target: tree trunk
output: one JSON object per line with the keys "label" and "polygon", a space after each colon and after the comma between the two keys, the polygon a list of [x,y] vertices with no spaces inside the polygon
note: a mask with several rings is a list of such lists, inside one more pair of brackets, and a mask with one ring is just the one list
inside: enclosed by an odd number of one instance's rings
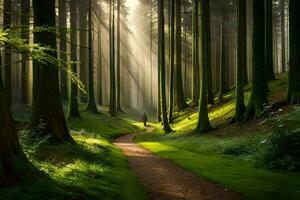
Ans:
{"label": "tree trunk", "polygon": [[[60,60],[62,61],[62,65],[65,67],[68,61],[67,60],[67,7],[66,0],[59,0],[59,27],[60,33],[59,31],[60,43]],[[60,79],[61,93],[62,97],[64,100],[68,100],[68,80],[66,71],[62,70],[60,72]]]}
{"label": "tree trunk", "polygon": [[220,43],[221,47],[220,50],[220,62],[219,77],[219,87],[218,96],[219,102],[222,102],[223,100],[224,88],[225,88],[224,84],[225,80],[225,61],[226,63],[225,54],[225,33],[224,18],[224,14],[222,14],[221,17],[221,21],[220,34],[221,32],[220,39]]}
{"label": "tree trunk", "polygon": [[246,4],[246,0],[238,0],[238,6],[237,17],[238,21],[237,48],[237,60],[236,83],[236,100],[235,117],[235,121],[239,123],[243,121],[243,116],[245,111],[244,94],[244,71],[247,67],[247,61],[246,30],[247,26],[246,19],[246,11],[247,13]]}
{"label": "tree trunk", "polygon": [[7,103],[5,99],[6,93],[2,86],[2,83],[0,83],[0,186],[5,186],[18,183],[30,178],[31,179],[39,173],[28,160],[22,150],[17,138],[17,131],[14,126],[13,122],[10,117],[10,112],[8,108]]}
{"label": "tree trunk", "polygon": [[[31,127],[37,129],[42,134],[50,135],[53,139],[61,141],[72,141],[66,122],[63,110],[59,89],[58,68],[52,64],[50,64],[35,62],[34,66],[33,87],[33,99],[32,108]],[[34,22],[35,27],[55,27],[55,0],[33,0]],[[47,30],[45,31],[35,32],[34,38],[35,42],[56,49],[56,34]],[[56,52],[46,52],[55,58],[57,56]]]}
{"label": "tree trunk", "polygon": [[252,78],[253,76],[252,85],[252,91],[249,103],[248,104],[245,115],[245,120],[249,120],[253,116],[257,117],[261,117],[264,113],[265,107],[268,103],[267,94],[267,83],[265,65],[265,2],[260,0],[253,0],[253,55]]}
{"label": "tree trunk", "polygon": [[[207,87],[207,81],[208,67],[209,61],[206,59],[201,59],[200,68],[200,98],[199,103],[198,120],[197,127],[196,129],[197,133],[204,134],[211,130],[212,129],[209,121],[208,112],[208,108]],[[201,2],[201,8],[202,14],[201,23],[200,28],[201,26],[201,31],[202,40],[201,42],[202,48],[201,55],[202,53],[202,58],[207,58],[207,52],[210,50],[208,42],[209,42],[209,27],[208,27],[210,23],[208,22],[209,18],[210,0],[206,0]]]}
{"label": "tree trunk", "polygon": [[[29,56],[27,53],[23,53],[22,56],[21,76],[21,81],[22,86],[21,93],[21,102],[25,104],[28,104],[29,102],[29,72],[28,74],[29,68]],[[29,38],[30,34],[29,32],[30,20],[30,0],[23,0],[21,3],[21,8],[22,14],[21,18],[22,30],[22,38],[28,42],[29,42]]]}
{"label": "tree trunk", "polygon": [[282,58],[281,56],[282,73],[285,73],[286,71],[286,45],[285,30],[286,32],[285,24],[286,26],[285,19],[285,0],[281,0],[281,47],[282,55],[281,53]]}
{"label": "tree trunk", "polygon": [[[77,6],[78,0],[71,0],[70,3],[70,11],[71,9],[70,16],[70,22],[71,30],[70,34],[71,48],[71,58],[72,62],[76,62],[72,64],[71,69],[74,74],[77,74],[77,24]],[[78,90],[77,83],[73,81],[72,80],[70,76],[69,78],[69,83],[70,87],[69,92],[69,107],[68,118],[76,117],[80,117],[78,106]]]}
{"label": "tree trunk", "polygon": [[[10,111],[12,104],[11,94],[12,90],[11,83],[11,62],[12,64],[11,52],[12,50],[10,46],[6,45],[5,44],[4,55],[4,67],[5,65],[4,73],[4,77],[5,89],[6,94],[7,106],[8,106]],[[4,9],[3,18],[3,28],[5,29],[9,29],[11,25],[11,0],[4,0],[3,9]]]}
{"label": "tree trunk", "polygon": [[[79,1],[79,7],[80,17],[79,21],[80,31],[80,79],[84,85],[87,85],[87,81],[88,57],[88,42],[87,31],[88,27],[87,22],[88,24],[87,18],[87,14],[88,6],[87,1]],[[81,91],[80,98],[81,102],[86,103],[87,101],[87,95],[82,92]]]}
{"label": "tree trunk", "polygon": [[158,3],[158,37],[159,43],[158,48],[159,64],[159,68],[161,72],[160,74],[161,76],[161,94],[162,98],[161,101],[163,120],[164,130],[167,134],[173,131],[169,125],[167,113],[166,93],[165,68],[165,53],[164,24],[164,0],[159,0]]}
{"label": "tree trunk", "polygon": [[99,39],[98,43],[99,47],[98,46],[99,50],[99,80],[98,80],[100,84],[99,83],[99,88],[98,92],[99,90],[98,101],[99,105],[103,106],[103,100],[102,83],[103,83],[102,78],[102,11],[100,7],[101,12],[100,10],[99,17],[99,21],[100,23],[98,29],[98,41]]}
{"label": "tree trunk", "polygon": [[210,2],[208,5],[206,17],[206,41],[205,39],[206,45],[206,54],[205,52],[206,58],[205,56],[206,61],[207,75],[207,87],[208,103],[212,105],[214,104],[214,98],[212,82],[212,67],[211,48],[211,13]]}
{"label": "tree trunk", "polygon": [[115,4],[114,0],[110,0],[110,17],[109,21],[110,39],[110,105],[109,110],[110,114],[114,117],[116,117],[117,113],[116,96],[116,83],[115,70]]}
{"label": "tree trunk", "polygon": [[194,104],[198,106],[199,100],[199,54],[199,4],[198,0],[193,0],[193,10],[192,31],[192,39],[193,37],[192,46],[192,65],[193,69],[192,74],[193,72],[192,91],[192,99]]}
{"label": "tree trunk", "polygon": [[300,31],[300,16],[299,12],[300,8],[300,1],[298,0],[289,0],[289,8],[290,28],[289,32],[290,46],[290,52],[289,65],[290,63],[289,77],[288,96],[287,98],[289,103],[293,104],[295,103],[299,104],[300,102],[300,83],[299,79],[300,75],[300,37],[299,39]]}
{"label": "tree trunk", "polygon": [[120,47],[121,41],[120,29],[121,21],[120,16],[121,18],[121,0],[118,0],[117,3],[117,111],[122,112],[123,112],[121,104],[121,51]]}
{"label": "tree trunk", "polygon": [[93,113],[98,114],[98,112],[95,99],[94,90],[94,64],[93,45],[93,33],[92,20],[93,22],[92,15],[92,0],[89,0],[89,4],[88,19],[89,20],[88,25],[88,34],[89,52],[89,57],[88,76],[88,95],[87,110]]}
{"label": "tree trunk", "polygon": [[275,80],[274,67],[273,48],[273,0],[266,0],[266,64],[267,76],[268,80]]}
{"label": "tree trunk", "polygon": [[170,44],[169,51],[169,56],[170,62],[169,60],[170,68],[170,86],[169,91],[170,89],[169,100],[169,123],[173,123],[174,95],[174,74],[175,56],[175,50],[174,46],[175,42],[175,2],[176,1],[172,0],[170,1],[169,2],[169,13],[170,17],[169,26],[170,24],[169,31]]}
{"label": "tree trunk", "polygon": [[176,10],[175,8],[176,16],[176,62],[176,92],[177,106],[179,110],[181,110],[188,107],[188,106],[185,101],[184,90],[183,91],[182,71],[182,28],[181,5],[181,0],[175,0],[176,4],[175,3]]}

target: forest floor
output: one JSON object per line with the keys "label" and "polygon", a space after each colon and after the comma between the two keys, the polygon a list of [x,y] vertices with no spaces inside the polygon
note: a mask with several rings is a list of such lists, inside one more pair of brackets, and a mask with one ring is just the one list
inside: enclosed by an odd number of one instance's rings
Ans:
{"label": "forest floor", "polygon": [[[298,200],[300,196],[300,173],[292,170],[293,166],[288,167],[291,169],[273,169],[258,161],[264,153],[270,153],[273,147],[267,145],[271,132],[266,124],[262,124],[262,120],[254,120],[248,123],[240,124],[228,125],[234,114],[234,92],[232,91],[224,96],[225,102],[209,107],[209,113],[210,119],[215,130],[205,135],[199,135],[193,132],[197,122],[197,108],[191,107],[184,111],[176,113],[172,127],[175,133],[165,135],[161,129],[161,124],[151,123],[156,129],[153,133],[140,135],[134,138],[135,142],[147,149],[156,155],[169,161],[196,175],[230,190],[240,193],[244,199],[259,200]],[[280,123],[283,123],[286,129],[299,130],[300,118],[300,111],[299,107],[289,106],[279,106],[282,110],[280,113]],[[270,90],[269,97],[270,103],[276,107],[285,98],[287,83],[285,74],[277,77],[277,81],[272,81],[269,86]],[[246,86],[246,101],[249,99],[250,87]]]}
{"label": "forest floor", "polygon": [[[128,157],[129,165],[140,181],[147,189],[149,193],[150,199],[157,200],[178,200],[176,199],[198,200],[202,199],[209,200],[230,200],[241,199],[240,195],[228,190],[197,176],[190,172],[183,169],[167,160],[153,154],[149,151],[141,147],[133,142],[133,138],[139,134],[130,134],[121,137],[114,141],[114,145],[122,149],[124,154]],[[148,132],[152,131],[150,127]]]}

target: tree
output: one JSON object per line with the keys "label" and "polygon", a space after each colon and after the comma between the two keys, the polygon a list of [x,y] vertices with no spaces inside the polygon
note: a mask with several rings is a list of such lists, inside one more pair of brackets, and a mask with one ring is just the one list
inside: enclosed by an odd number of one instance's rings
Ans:
{"label": "tree", "polygon": [[94,89],[94,65],[93,46],[93,30],[92,7],[92,0],[89,0],[88,20],[88,30],[89,56],[88,75],[88,95],[87,110],[93,113],[97,114],[98,112],[95,100]]}
{"label": "tree", "polygon": [[267,76],[268,80],[275,80],[274,68],[273,49],[273,0],[266,0],[266,64]]}
{"label": "tree", "polygon": [[[60,59],[63,63],[63,64],[67,63],[67,29],[66,31],[67,23],[67,13],[66,15],[67,9],[67,5],[66,0],[59,0],[58,5],[59,3],[59,30],[60,44],[59,42],[60,50]],[[68,100],[68,84],[67,73],[64,71],[60,71],[60,77],[61,91],[62,97],[64,100]]]}
{"label": "tree", "polygon": [[176,37],[176,64],[175,62],[176,68],[176,92],[177,106],[179,110],[181,110],[188,107],[188,106],[185,101],[184,90],[183,91],[182,71],[182,26],[181,7],[181,0],[175,0],[176,24],[176,33],[175,31]]}
{"label": "tree", "polygon": [[285,11],[285,0],[281,0],[281,54],[282,52],[281,56],[281,60],[282,70],[283,73],[286,72],[286,38],[285,36],[286,32],[285,34],[286,29],[285,16],[286,18]]}
{"label": "tree", "polygon": [[253,55],[252,60],[253,58],[252,75],[252,90],[251,95],[246,111],[245,116],[245,120],[249,120],[253,116],[257,117],[261,117],[264,113],[265,107],[268,103],[267,94],[267,86],[265,62],[265,6],[265,2],[260,0],[253,0],[253,48]]}
{"label": "tree", "polygon": [[199,102],[198,121],[197,125],[196,130],[197,133],[204,134],[212,129],[209,121],[208,112],[208,107],[207,86],[208,66],[209,62],[207,59],[207,52],[211,50],[210,49],[209,45],[210,45],[209,41],[210,34],[208,30],[209,28],[210,23],[208,22],[209,18],[210,0],[203,0],[201,3],[202,14],[201,23],[200,28],[201,26],[201,34],[202,38],[201,43],[202,48],[201,55],[202,53],[202,58],[206,58],[205,59],[201,59],[200,68],[200,98]]}
{"label": "tree", "polygon": [[116,58],[117,62],[117,111],[122,112],[123,112],[121,104],[121,50],[120,46],[121,42],[121,29],[120,31],[121,23],[121,0],[118,0],[117,3],[117,60]]}
{"label": "tree", "polygon": [[244,72],[247,68],[247,57],[246,36],[246,10],[247,12],[246,5],[246,0],[238,0],[238,7],[237,14],[238,24],[237,55],[237,60],[236,83],[236,100],[235,117],[235,121],[238,122],[242,122],[243,120],[243,116],[245,111],[244,94]]}
{"label": "tree", "polygon": [[161,89],[161,103],[163,120],[164,130],[167,134],[173,131],[169,125],[167,113],[166,93],[165,82],[165,53],[164,24],[164,0],[158,0],[158,37],[159,43],[158,47],[159,67],[161,78],[161,85],[160,83]]}
{"label": "tree", "polygon": [[116,96],[116,87],[115,68],[115,0],[110,0],[109,19],[109,30],[110,50],[110,103],[109,110],[110,114],[114,117],[116,117],[117,113]]}
{"label": "tree", "polygon": [[[22,56],[22,60],[21,77],[22,84],[21,97],[21,102],[26,104],[29,103],[29,81],[28,77],[29,75],[28,70],[29,72],[29,57],[27,53],[23,53]],[[30,20],[30,0],[23,0],[21,3],[21,9],[22,13],[21,17],[22,31],[22,38],[28,42],[29,42],[29,38],[30,34],[29,32]]]}
{"label": "tree", "polygon": [[290,38],[290,46],[289,71],[289,75],[288,94],[287,96],[288,102],[292,104],[300,102],[300,83],[299,79],[300,75],[300,40],[299,36],[300,32],[300,15],[299,11],[300,7],[300,1],[298,0],[289,0],[289,8],[290,28],[289,32]]}
{"label": "tree", "polygon": [[[81,82],[82,80],[83,84],[87,85],[87,79],[88,59],[89,61],[88,54],[89,56],[88,47],[88,34],[87,36],[88,30],[88,1],[79,1],[79,10],[80,16],[79,20],[80,34],[80,57],[79,55],[80,61],[79,71]],[[86,103],[87,101],[87,95],[82,92],[81,91],[80,98],[81,102]]]}
{"label": "tree", "polygon": [[17,131],[14,126],[13,121],[11,120],[9,108],[7,105],[6,93],[1,80],[0,85],[0,185],[3,186],[8,184],[17,183],[23,181],[27,178],[32,178],[38,174],[37,170],[33,166],[28,160],[22,150],[17,138]]}
{"label": "tree", "polygon": [[[70,3],[70,11],[71,9],[70,16],[70,21],[71,31],[70,35],[71,47],[71,59],[73,62],[71,66],[71,69],[74,74],[77,74],[77,62],[76,64],[77,58],[77,8],[78,0],[71,0]],[[80,117],[78,106],[78,90],[77,83],[73,81],[71,77],[69,79],[70,90],[69,88],[69,109],[68,116],[69,118],[74,117]]]}
{"label": "tree", "polygon": [[193,7],[192,30],[192,39],[193,37],[192,46],[192,63],[193,69],[192,74],[193,72],[192,91],[192,95],[193,103],[197,105],[199,102],[199,56],[199,1],[197,0],[193,0]]}
{"label": "tree", "polygon": [[[47,134],[57,141],[72,141],[66,122],[63,110],[59,88],[58,69],[53,62],[48,63],[35,61],[34,65],[33,80],[33,94],[32,113],[30,126],[33,128],[38,129],[41,134]],[[55,0],[33,0],[34,22],[35,29],[39,27],[47,27],[51,28],[55,27]],[[47,28],[40,31],[35,32],[34,37],[34,42],[51,48],[52,50],[46,52],[54,58],[58,56],[53,50],[56,50],[56,34]]]}
{"label": "tree", "polygon": [[[11,54],[12,50],[10,46],[8,45],[5,46],[4,55],[4,65],[6,66],[4,72],[5,82],[4,80],[5,86],[6,98],[7,102],[7,106],[11,109],[11,86],[11,65],[12,61]],[[4,0],[3,5],[4,10],[3,17],[3,25],[4,29],[9,29],[11,25],[11,0]]]}
{"label": "tree", "polygon": [[170,0],[169,3],[169,13],[170,17],[169,24],[169,34],[170,42],[169,53],[170,75],[170,81],[169,107],[169,123],[173,123],[173,116],[174,98],[174,79],[175,51],[174,45],[175,43],[175,2],[174,0]]}

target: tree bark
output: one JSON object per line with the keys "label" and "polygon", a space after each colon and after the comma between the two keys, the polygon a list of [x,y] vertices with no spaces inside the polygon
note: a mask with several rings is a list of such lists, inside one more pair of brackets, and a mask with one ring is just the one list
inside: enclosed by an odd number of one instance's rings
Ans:
{"label": "tree bark", "polygon": [[[34,62],[33,91],[32,115],[31,120],[31,127],[36,129],[40,134],[50,135],[54,139],[60,141],[72,141],[66,122],[63,110],[59,88],[58,70],[57,66],[52,66],[54,64]],[[34,20],[34,27],[55,27],[55,0],[33,0]],[[34,41],[45,46],[49,46],[53,49],[57,49],[56,42],[56,34],[50,31],[44,30],[46,31],[35,32],[34,37]],[[46,52],[53,57],[57,57],[56,52]]]}
{"label": "tree bark", "polygon": [[[72,62],[76,62],[72,64],[71,69],[74,74],[77,74],[77,16],[78,0],[71,0],[70,3],[70,11],[71,9],[70,16],[70,22],[71,30],[70,34],[71,46],[71,58]],[[69,92],[69,105],[68,118],[76,117],[80,117],[80,115],[78,107],[78,87],[76,82],[72,81],[71,77],[69,77],[69,83],[70,87]]]}
{"label": "tree bark", "polygon": [[252,117],[260,117],[264,114],[265,108],[268,104],[267,93],[267,82],[265,66],[265,7],[265,2],[260,0],[253,0],[253,55],[252,78],[253,76],[252,85],[252,91],[249,103],[248,103],[244,120],[248,120]]}
{"label": "tree bark", "polygon": [[194,104],[198,106],[199,100],[199,59],[200,61],[199,54],[199,4],[198,0],[193,0],[193,10],[192,29],[192,39],[193,37],[192,46],[192,65],[193,69],[192,74],[193,72],[192,91],[192,99]]}
{"label": "tree bark", "polygon": [[169,123],[173,123],[173,118],[174,100],[174,76],[175,58],[175,50],[174,46],[175,42],[175,2],[174,0],[170,0],[169,3],[169,12],[170,17],[169,26],[169,35],[170,41],[169,54],[170,74],[170,84],[169,93],[170,91],[169,98]]}
{"label": "tree bark", "polygon": [[266,64],[267,76],[268,80],[275,80],[274,67],[273,48],[273,0],[266,0]]}
{"label": "tree bark", "polygon": [[300,102],[300,83],[299,79],[300,75],[300,37],[299,39],[300,31],[300,16],[299,12],[300,8],[300,1],[298,0],[289,0],[289,9],[290,27],[289,31],[290,47],[290,56],[289,61],[290,67],[289,74],[288,95],[287,99],[289,103],[293,104],[297,103],[298,105]]}
{"label": "tree bark", "polygon": [[169,125],[167,113],[166,93],[165,83],[165,53],[164,24],[164,0],[159,0],[158,3],[158,37],[159,43],[158,47],[159,63],[159,68],[161,72],[160,74],[161,76],[161,98],[162,96],[161,102],[164,130],[167,134],[173,131]]}
{"label": "tree bark", "polygon": [[[200,134],[204,134],[206,133],[212,129],[209,121],[208,112],[208,107],[207,86],[207,81],[208,67],[209,61],[206,59],[201,59],[200,68],[200,98],[199,102],[198,121],[196,129],[196,132]],[[210,7],[210,0],[206,0],[201,2],[201,8],[200,8],[202,12],[201,25],[200,24],[201,29],[201,33],[202,39],[201,44],[202,48],[201,55],[202,53],[202,58],[207,58],[207,52],[210,50],[209,45],[209,27],[208,27],[210,23],[208,22],[209,18],[208,16]]]}
{"label": "tree bark", "polygon": [[187,108],[188,106],[186,103],[184,93],[182,77],[182,26],[181,7],[181,0],[175,0],[176,4],[175,3],[176,21],[176,65],[175,63],[176,69],[176,92],[177,106],[179,110],[181,110]]}

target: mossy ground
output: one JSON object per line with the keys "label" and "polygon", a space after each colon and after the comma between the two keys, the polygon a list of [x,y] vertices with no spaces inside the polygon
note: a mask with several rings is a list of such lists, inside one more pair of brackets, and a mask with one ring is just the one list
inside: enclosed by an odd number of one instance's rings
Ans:
{"label": "mossy ground", "polygon": [[[166,136],[161,130],[159,124],[153,123],[152,125],[157,127],[156,131],[151,134],[147,134],[137,137],[136,141],[156,154],[171,161],[196,174],[223,186],[231,189],[240,193],[247,199],[263,200],[284,199],[299,199],[300,195],[300,173],[284,171],[274,171],[267,169],[263,166],[256,165],[255,160],[259,146],[264,140],[268,131],[266,131],[266,126],[260,124],[261,120],[255,120],[247,124],[233,125],[223,128],[224,124],[228,123],[232,119],[234,112],[234,93],[233,91],[225,95],[224,103],[210,107],[209,117],[214,127],[223,127],[215,130],[203,136],[198,135],[192,132],[197,122],[197,108],[190,108],[175,115],[175,122],[172,126],[175,132]],[[270,90],[269,97],[270,103],[273,104],[284,99],[286,92],[286,83],[287,77],[285,73],[284,75],[277,76],[278,80],[272,81],[269,85]],[[300,122],[300,120],[288,120],[290,124],[297,127]],[[246,102],[249,98],[250,92],[250,86],[246,86]],[[291,108],[287,107],[283,109],[291,111]],[[293,111],[298,113],[300,109]]]}
{"label": "mossy ground", "polygon": [[[111,143],[112,139],[116,138],[122,134],[141,131],[141,127],[136,122],[120,118],[116,119],[111,118],[104,110],[102,114],[96,115],[83,111],[81,111],[81,118],[69,120],[69,126],[72,136],[75,140],[75,144],[71,143],[56,144],[49,141],[38,136],[24,131],[20,131],[20,140],[26,154],[34,165],[45,174],[45,177],[37,180],[27,182],[21,185],[14,187],[0,188],[0,199],[94,199],[147,199],[147,195],[143,188],[128,167],[127,160],[120,150],[116,149]],[[21,116],[17,112],[17,118],[26,120],[27,116],[24,111]]]}

